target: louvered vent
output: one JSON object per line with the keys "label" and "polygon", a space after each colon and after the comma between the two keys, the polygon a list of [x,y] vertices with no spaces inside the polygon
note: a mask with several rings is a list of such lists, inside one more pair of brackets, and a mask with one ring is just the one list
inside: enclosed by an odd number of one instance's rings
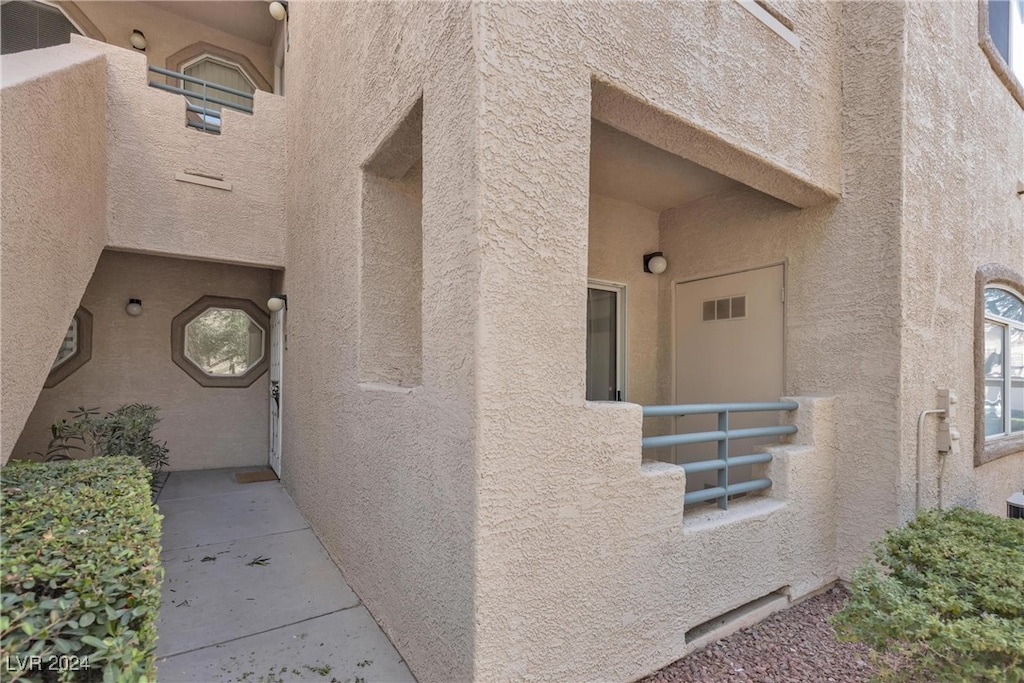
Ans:
{"label": "louvered vent", "polygon": [[81,33],[59,9],[40,3],[23,0],[11,0],[0,5],[0,53],[7,54],[28,50],[53,46],[70,42],[70,35]]}
{"label": "louvered vent", "polygon": [[1024,519],[1024,492],[1019,492],[1014,494],[1007,499],[1007,517],[1013,519]]}

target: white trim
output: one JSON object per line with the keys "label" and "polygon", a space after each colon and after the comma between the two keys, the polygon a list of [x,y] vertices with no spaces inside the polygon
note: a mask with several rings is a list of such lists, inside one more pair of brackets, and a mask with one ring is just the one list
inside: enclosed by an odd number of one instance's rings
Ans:
{"label": "white trim", "polygon": [[753,0],[735,0],[738,4],[796,49],[800,48],[801,40],[798,35],[783,24],[770,13]]}
{"label": "white trim", "polygon": [[[1001,328],[1002,362],[1003,369],[1001,381],[1003,421],[1001,433],[991,435],[985,434],[983,439],[987,443],[1018,436],[1022,433],[1013,431],[1012,405],[1013,387],[1015,377],[1011,373],[1012,362],[1011,329],[1024,330],[1024,322],[990,313],[985,307],[983,322]],[[984,290],[994,289],[1006,292],[1019,301],[1024,301],[1018,292],[1006,286],[997,283],[993,283],[983,287],[982,306],[986,306]],[[987,387],[988,379],[983,373],[982,379],[983,395]],[[984,413],[981,428],[985,429]],[[984,402],[984,395],[981,400]]]}
{"label": "white trim", "polygon": [[616,293],[616,338],[617,356],[616,381],[618,396],[617,401],[627,402],[627,365],[628,353],[627,290],[627,284],[597,279],[588,279],[586,288]]}
{"label": "white trim", "polygon": [[185,173],[175,173],[175,180],[209,187],[228,191],[232,191],[232,183],[214,179],[202,176]]}

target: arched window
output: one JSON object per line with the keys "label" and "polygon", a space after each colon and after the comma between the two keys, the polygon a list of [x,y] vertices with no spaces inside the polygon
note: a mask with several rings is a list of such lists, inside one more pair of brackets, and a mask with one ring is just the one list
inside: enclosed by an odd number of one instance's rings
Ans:
{"label": "arched window", "polygon": [[[210,55],[204,55],[185,65],[182,70],[184,74],[220,85],[251,94],[255,93],[256,85],[240,66]],[[252,100],[220,91],[209,91],[209,95],[225,101],[247,107],[251,106]],[[202,85],[185,81],[183,88],[201,94],[203,89]],[[220,112],[221,106],[210,103],[206,107]]]}
{"label": "arched window", "polygon": [[0,5],[0,53],[7,54],[68,43],[72,34],[82,35],[82,31],[57,7],[45,3],[26,0],[10,0]]}
{"label": "arched window", "polygon": [[976,465],[1002,456],[1024,451],[1024,278],[1011,270],[996,264],[989,264],[979,269],[978,280],[979,308],[976,353],[978,368],[976,399]]}
{"label": "arched window", "polygon": [[985,408],[984,423],[986,440],[1024,432],[1024,301],[1014,293],[1001,287],[987,287],[984,291],[985,306],[984,355]]}

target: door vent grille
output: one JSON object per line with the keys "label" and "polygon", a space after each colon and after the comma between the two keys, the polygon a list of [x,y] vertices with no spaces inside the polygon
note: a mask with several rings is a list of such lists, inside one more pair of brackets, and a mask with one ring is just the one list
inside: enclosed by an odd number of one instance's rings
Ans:
{"label": "door vent grille", "polygon": [[705,322],[745,318],[747,313],[746,299],[746,295],[741,295],[703,301],[702,306],[702,320]]}

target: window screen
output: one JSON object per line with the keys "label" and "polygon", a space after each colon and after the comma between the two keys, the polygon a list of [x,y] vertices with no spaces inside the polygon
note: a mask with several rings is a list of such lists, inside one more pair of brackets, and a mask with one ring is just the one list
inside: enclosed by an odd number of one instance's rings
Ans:
{"label": "window screen", "polygon": [[81,34],[59,9],[39,3],[22,0],[12,0],[0,5],[0,53],[7,54],[33,49],[49,47],[70,42],[70,34]]}

